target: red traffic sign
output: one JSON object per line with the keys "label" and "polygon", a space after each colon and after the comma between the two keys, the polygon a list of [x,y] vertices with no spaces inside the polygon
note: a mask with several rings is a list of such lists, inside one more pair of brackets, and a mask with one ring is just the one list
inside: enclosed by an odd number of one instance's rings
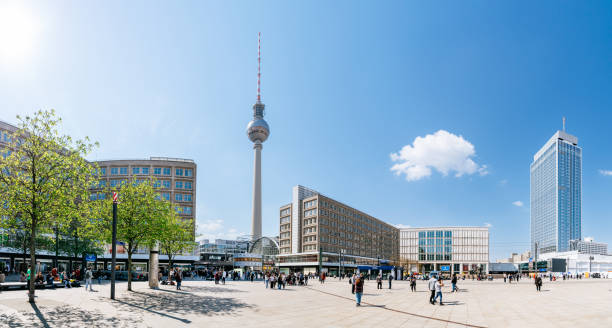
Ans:
{"label": "red traffic sign", "polygon": [[113,197],[113,202],[116,203],[117,203],[118,196],[117,192],[113,192],[112,199]]}

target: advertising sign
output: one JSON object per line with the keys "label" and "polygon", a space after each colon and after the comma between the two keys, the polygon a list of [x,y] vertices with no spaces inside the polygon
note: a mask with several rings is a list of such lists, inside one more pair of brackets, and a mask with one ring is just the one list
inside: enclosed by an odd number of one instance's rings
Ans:
{"label": "advertising sign", "polygon": [[450,266],[441,266],[441,269],[439,270],[444,271],[450,271]]}
{"label": "advertising sign", "polygon": [[86,262],[95,262],[97,257],[96,256],[95,254],[87,254],[85,258]]}

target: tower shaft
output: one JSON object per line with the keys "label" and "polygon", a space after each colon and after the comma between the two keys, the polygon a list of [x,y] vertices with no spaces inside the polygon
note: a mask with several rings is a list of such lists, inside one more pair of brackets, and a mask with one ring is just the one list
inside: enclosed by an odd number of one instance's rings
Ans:
{"label": "tower shaft", "polygon": [[254,147],[255,152],[254,161],[254,170],[253,191],[252,214],[252,229],[251,233],[253,240],[259,239],[262,235],[262,199],[261,176],[261,154],[262,146],[261,142],[255,142]]}

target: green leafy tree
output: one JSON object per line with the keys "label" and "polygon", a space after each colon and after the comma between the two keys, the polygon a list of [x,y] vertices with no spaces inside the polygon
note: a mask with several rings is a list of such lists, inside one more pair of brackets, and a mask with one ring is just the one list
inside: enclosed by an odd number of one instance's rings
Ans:
{"label": "green leafy tree", "polygon": [[170,204],[169,204],[163,223],[163,228],[160,232],[159,239],[161,251],[168,256],[169,268],[172,267],[174,257],[185,251],[190,250],[194,247],[193,228],[192,224],[184,221],[180,218]]}
{"label": "green leafy tree", "polygon": [[[88,199],[89,187],[97,180],[95,168],[83,158],[98,144],[90,143],[89,139],[73,141],[69,136],[61,135],[58,130],[61,119],[55,116],[55,111],[38,111],[33,116],[17,117],[20,122],[16,133],[12,134],[9,146],[11,153],[5,158],[0,158],[0,192],[5,202],[4,206],[0,206],[0,214],[5,215],[5,219],[0,224],[14,227],[14,218],[20,218],[23,229],[29,231],[29,238],[31,277],[36,276],[36,239],[39,234],[50,233],[56,222],[62,223],[67,218],[66,211],[76,202]],[[35,285],[30,283],[28,296],[30,302],[35,302]]]}
{"label": "green leafy tree", "polygon": [[[159,199],[159,195],[154,186],[153,180],[146,180],[138,182],[127,182],[121,183],[117,191],[119,195],[119,201],[117,213],[117,240],[125,243],[128,259],[127,267],[128,275],[128,291],[131,291],[132,256],[139,246],[148,246],[158,239],[164,218],[167,205],[166,202]],[[99,222],[104,228],[106,235],[106,241],[112,242],[111,228],[112,216],[112,197],[108,197],[106,200],[97,201],[101,203],[99,217],[107,218]]]}

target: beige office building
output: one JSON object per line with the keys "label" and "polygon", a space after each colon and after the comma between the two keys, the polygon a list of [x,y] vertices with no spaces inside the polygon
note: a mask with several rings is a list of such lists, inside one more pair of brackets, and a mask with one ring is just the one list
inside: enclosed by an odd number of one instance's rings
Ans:
{"label": "beige office building", "polygon": [[[136,181],[152,178],[156,179],[161,198],[170,201],[175,205],[179,215],[183,220],[192,223],[193,231],[195,237],[196,199],[196,187],[197,167],[194,161],[189,159],[184,159],[160,157],[151,157],[150,159],[120,160],[96,161],[99,166],[101,179],[98,187],[101,189],[119,187],[122,183],[130,181]],[[93,198],[100,198],[107,196],[102,193],[94,193],[90,196]]]}
{"label": "beige office building", "polygon": [[378,219],[313,190],[300,186],[294,186],[293,191],[293,199],[292,203],[282,206],[279,211],[279,223],[280,229],[279,241],[280,253],[278,257],[279,267],[284,270],[311,272],[322,270],[334,274],[339,271],[349,273],[358,270],[370,270],[376,266],[388,269],[397,264],[399,257],[399,229]]}
{"label": "beige office building", "polygon": [[433,227],[429,228],[401,228],[400,233],[400,261],[406,272],[427,273],[434,271],[450,274],[454,273],[467,274],[487,273],[489,261],[489,229],[485,227]]}

